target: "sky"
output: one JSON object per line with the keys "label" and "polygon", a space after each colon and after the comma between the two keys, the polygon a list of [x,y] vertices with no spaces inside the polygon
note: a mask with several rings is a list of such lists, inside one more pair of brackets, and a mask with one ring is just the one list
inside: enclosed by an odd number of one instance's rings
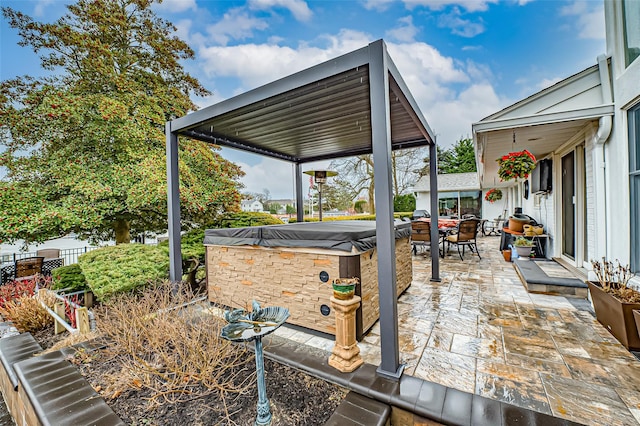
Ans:
{"label": "sky", "polygon": [[[205,107],[366,45],[375,40],[384,39],[390,55],[443,148],[448,148],[461,138],[471,137],[471,124],[594,64],[598,55],[605,53],[605,38],[603,0],[346,0],[320,1],[284,0],[215,1],[211,0],[165,0],[152,8],[159,16],[172,22],[177,27],[177,35],[188,43],[195,52],[195,60],[183,61],[183,67],[213,93],[210,97],[192,99],[200,107]],[[246,174],[242,181],[245,185],[244,191],[258,193],[269,190],[272,199],[293,198],[293,169],[290,164],[224,148],[221,155],[241,166]],[[2,17],[0,29],[0,80],[26,75],[42,75],[39,58],[31,49],[18,46],[19,36]],[[0,4],[21,11],[40,22],[51,22],[66,13],[66,0],[0,0]],[[327,162],[304,164],[303,170],[326,168]]]}

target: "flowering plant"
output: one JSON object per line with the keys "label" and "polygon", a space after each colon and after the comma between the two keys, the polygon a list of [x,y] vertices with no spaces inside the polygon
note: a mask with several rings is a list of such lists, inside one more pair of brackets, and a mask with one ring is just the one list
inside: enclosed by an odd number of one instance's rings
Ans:
{"label": "flowering plant", "polygon": [[493,203],[497,201],[502,199],[502,192],[500,189],[494,188],[486,192],[485,196],[485,200],[491,203]]}
{"label": "flowering plant", "polygon": [[504,181],[512,180],[521,178],[523,179],[527,179],[529,175],[535,167],[536,163],[535,157],[527,150],[516,152],[512,152],[497,159],[499,165],[498,174],[501,180]]}

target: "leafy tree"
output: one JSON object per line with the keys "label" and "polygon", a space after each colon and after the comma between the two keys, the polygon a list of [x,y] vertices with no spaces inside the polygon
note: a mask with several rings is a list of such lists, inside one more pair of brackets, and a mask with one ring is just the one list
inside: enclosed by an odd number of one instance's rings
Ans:
{"label": "leafy tree", "polygon": [[416,207],[416,200],[414,194],[406,194],[402,195],[398,195],[394,197],[394,212],[413,212]]}
{"label": "leafy tree", "polygon": [[[437,145],[438,167],[438,174],[459,173],[473,172],[477,171],[475,156],[475,151],[472,139],[468,138],[463,138],[458,141],[449,149],[443,149]],[[424,166],[418,171],[419,176],[425,176],[429,175],[429,157],[423,158]]]}
{"label": "leafy tree", "polygon": [[476,165],[474,145],[472,139],[468,138],[463,138],[456,142],[451,149],[447,150],[442,157],[438,156],[439,164],[438,164],[440,173],[460,173],[473,172],[477,171]]}
{"label": "leafy tree", "polygon": [[322,194],[323,200],[323,208],[328,209],[348,210],[353,204],[351,193],[341,185],[338,185],[333,182],[331,183],[323,184],[323,190]]}
{"label": "leafy tree", "polygon": [[[195,56],[187,44],[173,35],[176,29],[172,24],[155,16],[149,7],[158,0],[79,0],[77,4],[67,6],[69,12],[54,23],[41,23],[10,8],[2,8],[3,15],[22,38],[20,43],[41,54],[41,67],[51,72],[50,76],[36,79],[28,76],[4,81],[0,84],[0,153],[0,165],[6,168],[7,176],[0,184],[0,240],[41,241],[71,232],[94,241],[115,238],[117,243],[129,242],[131,233],[166,231],[166,169],[164,128],[166,121],[196,108],[188,96],[208,94],[197,80],[184,71],[179,61]],[[208,146],[200,142],[180,139],[180,186],[182,221],[187,226],[209,222],[223,211],[238,210],[241,169],[223,159]]]}
{"label": "leafy tree", "polygon": [[354,204],[354,210],[358,213],[364,213],[367,208],[368,210],[367,201],[365,200],[357,200]]}
{"label": "leafy tree", "polygon": [[[334,182],[348,191],[352,200],[365,193],[368,198],[368,206],[371,214],[375,214],[373,159],[372,155],[361,155],[332,161],[330,167],[338,172],[338,176],[334,178]],[[392,191],[394,195],[400,194],[413,185],[419,176],[420,169],[426,150],[419,148],[410,149],[393,151],[391,160],[392,164]]]}

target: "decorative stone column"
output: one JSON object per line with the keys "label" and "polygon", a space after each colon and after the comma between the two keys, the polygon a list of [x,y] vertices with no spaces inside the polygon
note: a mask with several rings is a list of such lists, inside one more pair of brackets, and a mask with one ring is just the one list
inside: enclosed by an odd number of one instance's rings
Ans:
{"label": "decorative stone column", "polygon": [[357,345],[356,336],[356,324],[355,313],[360,304],[361,298],[357,296],[347,300],[340,300],[332,296],[330,299],[331,305],[335,313],[336,323],[336,339],[332,354],[329,359],[328,364],[342,372],[351,372],[364,363],[360,355],[360,350]]}

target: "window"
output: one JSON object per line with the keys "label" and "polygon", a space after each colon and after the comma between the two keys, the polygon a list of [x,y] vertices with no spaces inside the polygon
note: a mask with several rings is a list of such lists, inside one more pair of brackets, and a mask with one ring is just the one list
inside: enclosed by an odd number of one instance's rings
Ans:
{"label": "window", "polygon": [[629,146],[630,160],[629,164],[630,178],[630,195],[631,247],[631,259],[630,266],[635,273],[640,272],[640,103],[628,111],[629,133]]}
{"label": "window", "polygon": [[439,216],[450,216],[461,217],[464,215],[472,214],[478,217],[481,217],[482,191],[467,191],[465,192],[439,192],[438,194]]}
{"label": "window", "polygon": [[625,65],[628,66],[636,59],[640,56],[640,25],[638,24],[640,21],[640,1],[636,0],[624,0],[622,3],[622,7],[624,23],[624,37],[625,59]]}

